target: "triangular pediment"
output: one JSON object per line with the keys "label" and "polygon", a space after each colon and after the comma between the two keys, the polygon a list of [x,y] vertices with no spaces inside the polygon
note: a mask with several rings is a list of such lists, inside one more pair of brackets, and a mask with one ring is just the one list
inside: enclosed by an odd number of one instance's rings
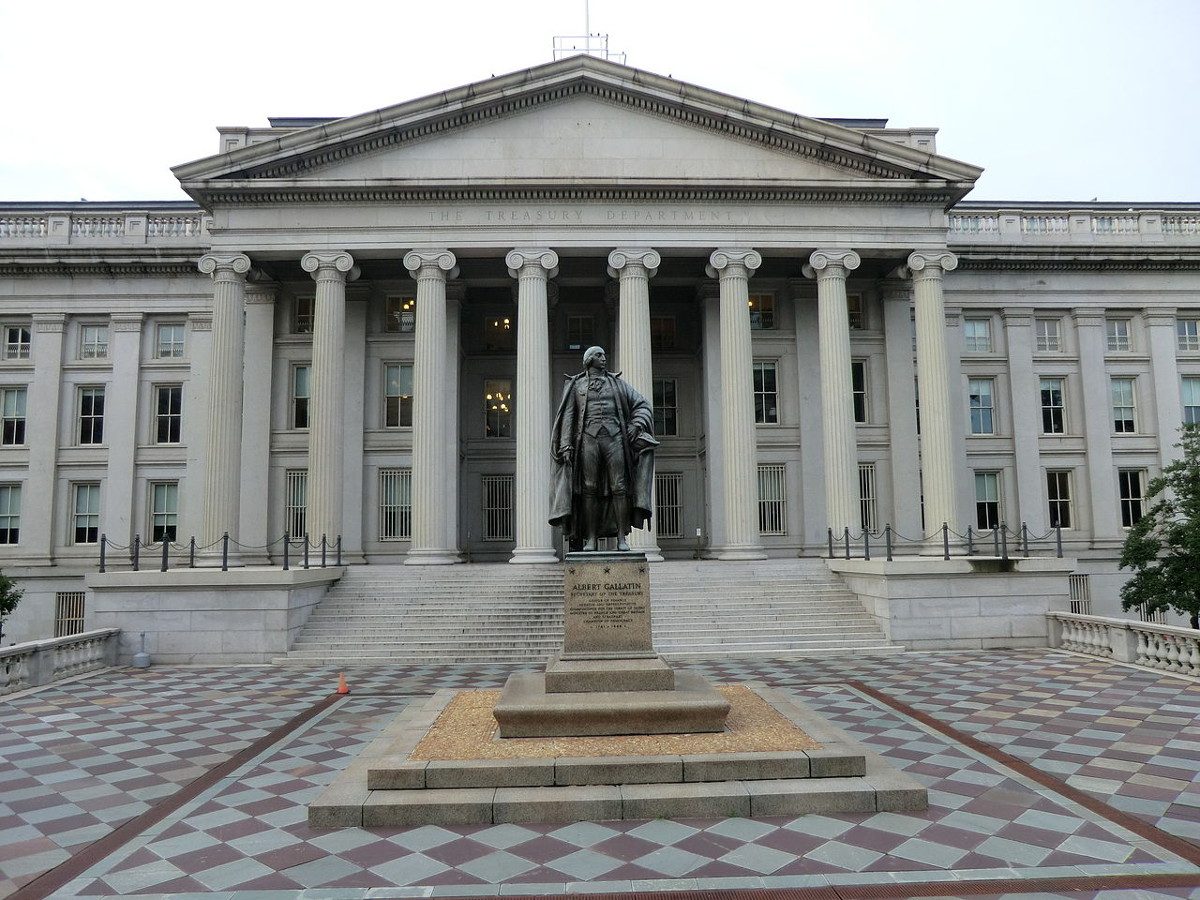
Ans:
{"label": "triangular pediment", "polygon": [[976,167],[900,145],[854,129],[785,112],[592,57],[579,56],[361,115],[281,133],[259,143],[175,168],[184,189],[203,204],[266,194],[281,198],[290,191],[319,189],[371,191],[392,188],[487,186],[644,186],[648,189],[709,185],[719,189],[863,187],[875,190],[933,190],[954,200],[967,192],[981,171]]}

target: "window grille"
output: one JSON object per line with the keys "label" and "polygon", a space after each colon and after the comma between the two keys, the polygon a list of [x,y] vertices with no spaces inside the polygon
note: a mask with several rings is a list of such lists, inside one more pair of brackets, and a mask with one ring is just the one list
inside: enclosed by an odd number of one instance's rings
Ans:
{"label": "window grille", "polygon": [[681,473],[655,473],[655,522],[658,536],[664,538],[679,538],[683,536],[682,525]]}
{"label": "window grille", "polygon": [[85,592],[78,591],[56,592],[55,599],[55,614],[54,637],[62,637],[82,633],[84,629],[85,603]]}
{"label": "window grille", "polygon": [[105,388],[101,386],[90,386],[80,388],[79,444],[84,445],[103,444],[104,409],[105,403]]}
{"label": "window grille", "polygon": [[489,541],[514,541],[514,515],[513,507],[514,475],[486,475],[482,477],[484,525],[483,539]]}
{"label": "window grille", "polygon": [[1074,614],[1091,615],[1090,578],[1088,574],[1077,574],[1069,574],[1069,611]]}
{"label": "window grille", "polygon": [[1061,328],[1059,319],[1037,319],[1035,323],[1036,337],[1036,349],[1040,352],[1057,352],[1061,350]]}
{"label": "window grille", "polygon": [[151,484],[151,542],[177,541],[178,498],[178,482],[160,482]]}
{"label": "window grille", "polygon": [[19,544],[21,489],[19,484],[0,485],[0,544],[10,545]]}
{"label": "window grille", "polygon": [[27,388],[23,387],[9,387],[0,392],[0,408],[2,408],[2,435],[0,435],[0,444],[7,446],[20,446],[25,444],[26,426]]}
{"label": "window grille", "polygon": [[76,483],[74,489],[73,544],[93,544],[99,541],[100,488],[99,483]]}
{"label": "window grille", "polygon": [[30,358],[31,342],[31,328],[27,326],[5,326],[4,331],[5,342],[4,351],[4,358],[9,360]]}
{"label": "window grille", "polygon": [[760,535],[786,535],[786,505],[785,464],[759,464],[758,469],[759,509],[759,525]]}
{"label": "window grille", "polygon": [[156,419],[155,442],[159,444],[176,444],[181,442],[181,421],[182,385],[161,385],[156,387]]}
{"label": "window grille", "polygon": [[306,501],[307,469],[292,469],[285,472],[285,531],[294,538],[302,538],[306,531]]}
{"label": "window grille", "polygon": [[1139,617],[1142,622],[1163,625],[1167,624],[1166,620],[1167,610],[1162,607],[1153,611],[1149,610],[1147,604],[1141,604],[1138,608]]}
{"label": "window grille", "polygon": [[411,469],[403,468],[386,468],[379,471],[380,511],[380,541],[411,540],[412,519],[411,490]]}
{"label": "window grille", "polygon": [[158,324],[156,331],[156,358],[182,358],[184,354],[185,325],[176,323]]}
{"label": "window grille", "polygon": [[878,531],[878,519],[875,463],[866,463],[858,465],[860,501],[860,525],[863,531],[872,532]]}
{"label": "window grille", "polygon": [[656,436],[677,436],[677,416],[676,379],[653,379],[653,401],[654,427]]}

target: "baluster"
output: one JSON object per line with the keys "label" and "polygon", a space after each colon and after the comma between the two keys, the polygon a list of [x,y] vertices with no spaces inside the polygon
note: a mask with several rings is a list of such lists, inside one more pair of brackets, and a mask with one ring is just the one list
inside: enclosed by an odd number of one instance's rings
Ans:
{"label": "baluster", "polygon": [[1137,646],[1135,660],[1139,665],[1154,666],[1148,641],[1148,637],[1146,633],[1141,631],[1136,631],[1137,641]]}

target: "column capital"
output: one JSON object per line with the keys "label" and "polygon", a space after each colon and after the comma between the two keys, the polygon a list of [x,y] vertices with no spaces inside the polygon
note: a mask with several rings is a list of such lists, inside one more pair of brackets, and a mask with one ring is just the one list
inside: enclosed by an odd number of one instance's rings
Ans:
{"label": "column capital", "polygon": [[907,267],[914,278],[921,277],[940,277],[943,273],[954,270],[958,264],[958,258],[953,253],[943,250],[928,251],[920,250],[911,253],[906,262]]}
{"label": "column capital", "polygon": [[762,264],[762,257],[756,250],[749,248],[719,248],[711,254],[706,270],[709,277],[723,279],[730,276],[741,275],[748,277]]}
{"label": "column capital", "polygon": [[300,263],[303,270],[311,274],[314,279],[332,277],[347,281],[351,281],[358,277],[358,270],[354,263],[353,258],[347,251],[311,251],[302,257]]}
{"label": "column capital", "polygon": [[818,249],[811,254],[808,262],[802,269],[804,275],[810,278],[831,277],[844,277],[861,265],[861,258],[855,251],[848,249]]}
{"label": "column capital", "polygon": [[221,279],[234,279],[243,280],[250,269],[251,263],[249,257],[241,253],[210,253],[202,256],[198,262],[198,268],[201,273],[212,276],[214,280]]}
{"label": "column capital", "polygon": [[661,257],[658,252],[650,248],[617,248],[610,253],[608,259],[608,275],[615,278],[638,274],[639,269],[644,270],[648,277],[653,277],[661,263]]}
{"label": "column capital", "polygon": [[456,257],[451,251],[444,249],[412,250],[403,257],[403,264],[413,278],[428,277],[437,277],[443,280],[457,277],[458,271]]}
{"label": "column capital", "polygon": [[558,274],[559,257],[555,251],[547,248],[515,248],[506,255],[505,262],[511,277],[518,278],[521,270],[528,266],[543,270],[547,278],[553,277]]}

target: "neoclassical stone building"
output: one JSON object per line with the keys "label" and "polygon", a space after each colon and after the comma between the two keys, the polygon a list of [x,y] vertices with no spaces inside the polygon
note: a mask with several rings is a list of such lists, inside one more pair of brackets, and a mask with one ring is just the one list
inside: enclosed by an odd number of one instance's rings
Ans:
{"label": "neoclassical stone building", "polygon": [[936,154],[935,128],[888,128],[885,120],[817,120],[583,55],[344,119],[272,119],[268,128],[221,128],[218,154],[173,169],[192,202],[0,204],[0,405],[0,566],[26,579],[31,594],[13,635],[46,633],[97,558],[97,539],[211,544],[230,534],[235,559],[279,559],[283,533],[337,540],[352,563],[551,562],[562,548],[546,522],[550,422],[564,380],[594,342],[654,405],[658,429],[657,532],[639,543],[654,554],[738,559],[821,554],[830,530],[892,527],[903,536],[1025,522],[1035,535],[1058,524],[1102,611],[1116,610],[1116,552],[1150,478],[1170,459],[1180,422],[1200,420],[1200,205],[987,204],[964,201],[982,169]]}

